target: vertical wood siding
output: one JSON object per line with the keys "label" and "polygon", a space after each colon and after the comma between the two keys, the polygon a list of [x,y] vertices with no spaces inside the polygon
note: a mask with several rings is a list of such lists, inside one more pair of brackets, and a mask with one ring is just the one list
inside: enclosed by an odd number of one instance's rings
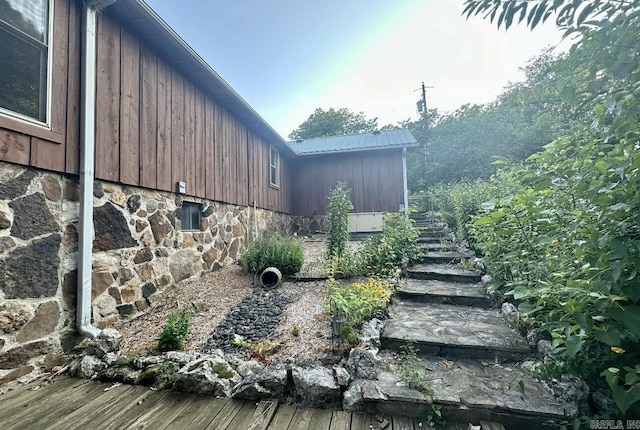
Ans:
{"label": "vertical wood siding", "polygon": [[[291,214],[293,207],[291,172],[285,159],[281,159],[281,182],[279,188],[269,186],[269,144],[250,130],[216,101],[191,82],[178,70],[142,43],[137,37],[104,14],[99,14],[97,32],[96,168],[95,175],[99,179],[173,192],[178,181],[186,182],[187,195],[239,205],[252,205]],[[74,0],[55,0],[53,26],[52,130],[44,132],[32,126],[17,126],[0,116],[0,160],[73,174],[79,174],[81,3]]]}
{"label": "vertical wood siding", "polygon": [[62,172],[77,173],[79,169],[79,126],[78,113],[79,97],[80,5],[74,0],[55,0],[52,19],[53,31],[50,48],[53,58],[51,71],[52,75],[50,94],[51,114],[49,119],[50,130],[23,122],[4,116],[0,117],[0,160]]}
{"label": "vertical wood siding", "polygon": [[307,157],[300,160],[296,164],[292,177],[294,188],[292,193],[294,205],[292,214],[308,216],[314,213],[326,214],[330,192],[340,181],[345,182],[351,190],[351,198],[355,212],[392,211],[397,211],[403,201],[402,164],[402,150],[387,150],[389,151],[363,152]]}

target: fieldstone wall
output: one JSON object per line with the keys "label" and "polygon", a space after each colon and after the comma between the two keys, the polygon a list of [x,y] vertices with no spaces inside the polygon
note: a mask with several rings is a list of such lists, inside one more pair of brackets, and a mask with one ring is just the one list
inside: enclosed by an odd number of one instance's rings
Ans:
{"label": "fieldstone wall", "polygon": [[[0,162],[0,385],[35,371],[48,370],[62,363],[62,355],[70,350],[81,339],[75,329],[78,250],[79,184],[76,178]],[[175,194],[97,181],[94,187],[94,230],[92,280],[93,324],[102,329],[121,319],[147,310],[157,293],[170,286],[234,263],[254,236],[276,231],[291,232],[291,221],[289,216],[265,210],[234,206],[200,199],[186,198],[203,206],[201,231],[181,232],[179,215],[183,197]]]}
{"label": "fieldstone wall", "polygon": [[326,220],[326,216],[315,214],[308,216],[293,216],[291,222],[291,230],[293,234],[304,236],[312,236],[315,234],[320,234],[324,233]]}

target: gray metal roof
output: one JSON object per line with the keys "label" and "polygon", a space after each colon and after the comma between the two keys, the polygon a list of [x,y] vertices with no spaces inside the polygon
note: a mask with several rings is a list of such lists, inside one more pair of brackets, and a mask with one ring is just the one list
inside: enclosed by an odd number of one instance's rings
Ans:
{"label": "gray metal roof", "polygon": [[287,145],[298,155],[309,155],[363,151],[388,149],[408,147],[413,147],[418,145],[416,139],[408,129],[398,129],[392,130],[358,134],[327,137],[287,142]]}
{"label": "gray metal roof", "polygon": [[148,5],[142,0],[119,0],[107,8],[104,13],[113,18],[138,37],[141,41],[154,50],[174,67],[179,70],[193,83],[208,93],[220,104],[245,124],[248,128],[267,142],[290,154],[289,149],[282,137],[201,57]]}

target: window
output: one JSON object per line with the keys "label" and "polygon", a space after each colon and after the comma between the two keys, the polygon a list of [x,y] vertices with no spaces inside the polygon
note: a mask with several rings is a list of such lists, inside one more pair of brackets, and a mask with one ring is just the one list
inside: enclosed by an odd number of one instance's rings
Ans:
{"label": "window", "polygon": [[279,187],[280,183],[280,167],[279,154],[276,148],[270,146],[270,185],[277,187]]}
{"label": "window", "polygon": [[196,203],[190,202],[183,202],[180,214],[181,228],[182,231],[199,231],[201,227],[201,218],[202,216],[201,205]]}
{"label": "window", "polygon": [[49,51],[49,17],[50,13],[49,0],[1,0],[0,5],[0,58],[2,62],[0,69],[0,111],[9,111],[16,116],[45,123],[47,122],[48,97]]}

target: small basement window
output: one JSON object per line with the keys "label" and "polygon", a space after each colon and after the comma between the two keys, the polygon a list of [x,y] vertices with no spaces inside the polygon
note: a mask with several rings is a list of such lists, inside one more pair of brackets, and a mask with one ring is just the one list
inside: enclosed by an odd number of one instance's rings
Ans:
{"label": "small basement window", "polygon": [[280,163],[278,150],[274,147],[270,147],[270,185],[275,187],[279,187],[280,183]]}
{"label": "small basement window", "polygon": [[199,231],[201,227],[202,211],[201,205],[197,203],[189,202],[183,202],[182,207],[180,212],[181,230],[184,231]]}

